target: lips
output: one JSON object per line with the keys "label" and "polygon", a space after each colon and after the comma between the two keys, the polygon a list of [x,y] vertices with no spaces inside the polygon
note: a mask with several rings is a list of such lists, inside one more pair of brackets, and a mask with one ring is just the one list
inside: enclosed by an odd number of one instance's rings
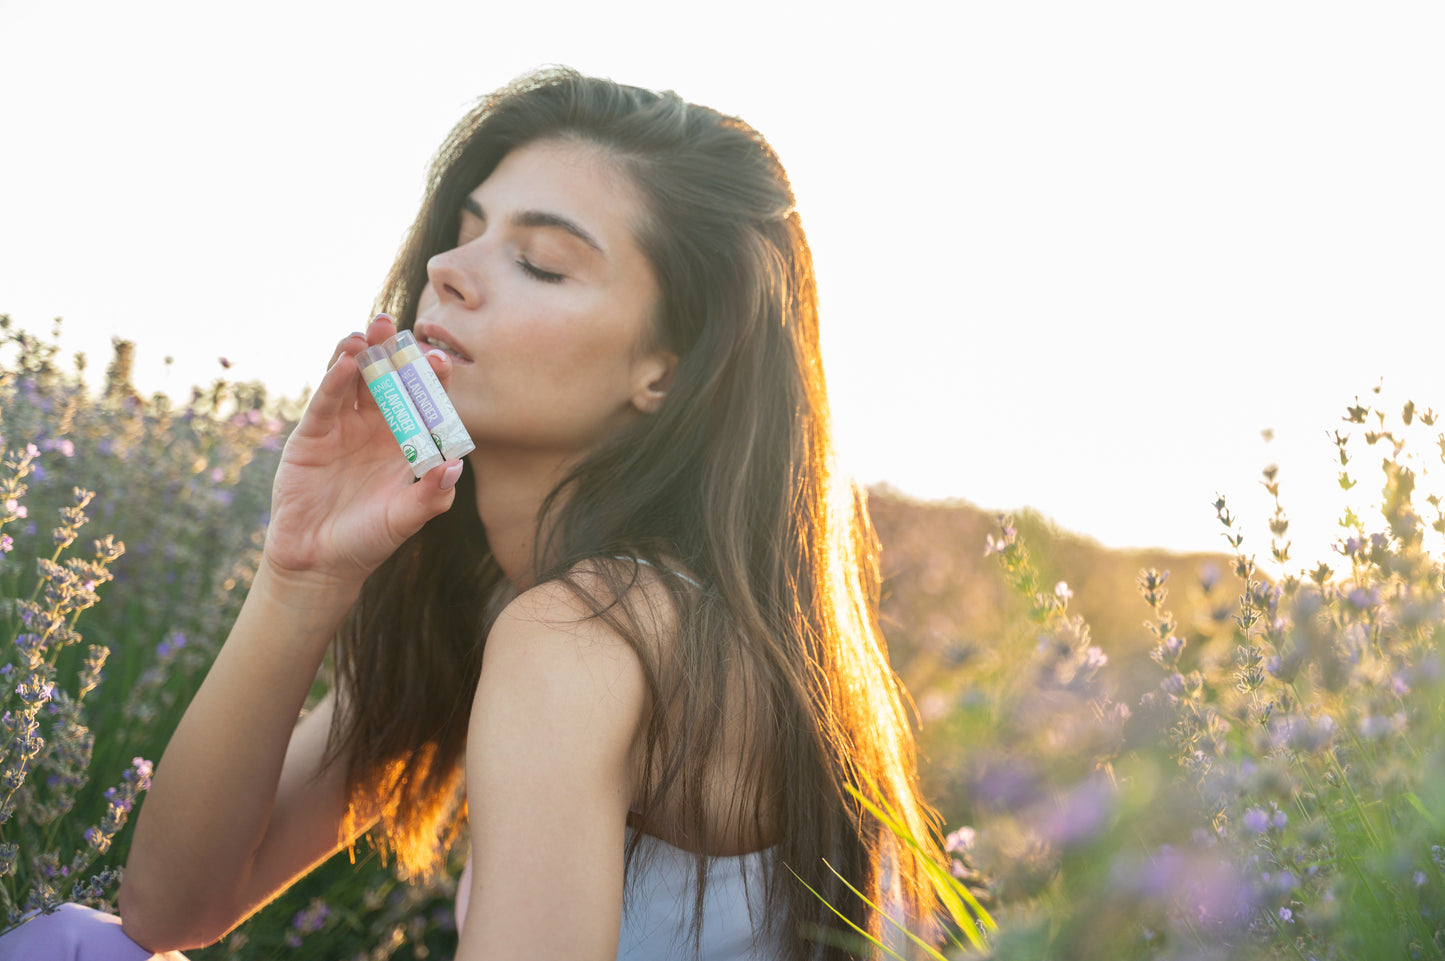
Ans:
{"label": "lips", "polygon": [[440,325],[419,319],[415,326],[414,332],[420,342],[428,349],[439,349],[446,353],[456,361],[466,363],[472,362],[472,358],[457,346],[455,339]]}

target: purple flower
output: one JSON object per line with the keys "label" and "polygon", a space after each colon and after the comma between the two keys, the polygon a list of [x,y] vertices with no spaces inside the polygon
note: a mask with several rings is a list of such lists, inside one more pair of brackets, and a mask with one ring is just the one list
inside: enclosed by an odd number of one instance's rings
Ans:
{"label": "purple flower", "polygon": [[1263,834],[1269,829],[1270,819],[1267,813],[1259,808],[1251,808],[1246,811],[1241,820],[1245,827],[1256,834]]}
{"label": "purple flower", "polygon": [[981,805],[1006,809],[1012,809],[1026,806],[1036,800],[1039,794],[1039,785],[1036,773],[1024,764],[1016,762],[989,764],[975,778],[972,785],[972,793]]}
{"label": "purple flower", "polygon": [[1105,827],[1114,809],[1116,799],[1112,788],[1102,777],[1095,777],[1087,780],[1069,792],[1056,807],[1046,812],[1038,825],[1040,834],[1054,845],[1064,847],[1087,841]]}
{"label": "purple flower", "polygon": [[1364,610],[1374,608],[1378,602],[1378,594],[1375,590],[1356,586],[1348,595],[1349,603],[1357,609]]}
{"label": "purple flower", "polygon": [[1268,726],[1268,733],[1272,744],[1277,748],[1286,747],[1292,750],[1308,753],[1320,750],[1328,746],[1333,737],[1336,726],[1333,718],[1325,713],[1315,718],[1299,715],[1282,715],[1272,719]]}
{"label": "purple flower", "polygon": [[965,852],[972,849],[976,840],[976,832],[974,828],[968,826],[964,826],[948,834],[945,839],[945,850],[950,853]]}
{"label": "purple flower", "polygon": [[187,645],[187,637],[181,632],[175,630],[156,646],[156,654],[158,658],[164,660]]}
{"label": "purple flower", "polygon": [[320,930],[324,925],[330,914],[329,908],[324,901],[317,899],[294,916],[290,926],[297,935],[303,936]]}
{"label": "purple flower", "polygon": [[132,761],[132,769],[125,772],[123,776],[126,781],[135,781],[137,793],[146,791],[150,788],[153,769],[153,763],[141,757],[134,757]]}
{"label": "purple flower", "polygon": [[1214,928],[1238,928],[1247,924],[1254,911],[1254,892],[1226,862],[1207,851],[1180,851],[1164,845],[1148,861],[1140,862],[1135,855],[1121,855],[1111,866],[1111,882],[1115,888],[1130,892],[1136,897],[1163,904],[1184,915],[1191,924],[1201,924]]}
{"label": "purple flower", "polygon": [[1000,525],[1000,536],[996,539],[991,534],[986,536],[985,558],[995,553],[1001,553],[1005,551],[1015,543],[1018,531],[1004,520],[1002,516],[998,518]]}
{"label": "purple flower", "polygon": [[15,687],[15,691],[25,704],[42,704],[51,699],[54,692],[54,685],[49,683],[42,685],[38,681],[23,682]]}
{"label": "purple flower", "polygon": [[14,543],[13,538],[9,535],[0,535],[0,554],[7,553],[13,549]]}

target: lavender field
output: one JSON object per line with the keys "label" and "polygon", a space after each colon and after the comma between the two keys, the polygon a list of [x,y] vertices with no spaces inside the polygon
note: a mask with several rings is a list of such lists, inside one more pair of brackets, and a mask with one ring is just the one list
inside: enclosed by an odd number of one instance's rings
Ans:
{"label": "lavender field", "polygon": [[[1417,491],[1418,481],[1445,463],[1445,432],[1428,406],[1376,410],[1368,393],[1331,424],[1342,487],[1377,487],[1381,508],[1368,516],[1342,511],[1337,553],[1301,566],[1289,556],[1289,517],[1235,518],[1226,490],[1215,505],[1223,550],[1216,556],[1111,552],[1027,512],[1000,519],[964,504],[919,504],[883,489],[870,494],[885,570],[882,610],[895,666],[916,702],[925,786],[941,814],[952,868],[937,879],[954,914],[934,957],[1051,958],[1445,958],[1445,575],[1440,498]],[[133,807],[142,803],[151,768],[239,607],[259,553],[275,460],[304,399],[271,398],[259,385],[217,381],[182,399],[138,396],[129,383],[130,344],[119,344],[103,377],[88,376],[52,342],[0,321],[0,930],[63,899],[111,907]],[[190,957],[449,958],[454,944],[450,880],[424,886],[396,876],[363,845],[354,867],[343,853],[221,942]],[[1261,479],[1279,503],[1288,503],[1287,481],[1266,467]]]}

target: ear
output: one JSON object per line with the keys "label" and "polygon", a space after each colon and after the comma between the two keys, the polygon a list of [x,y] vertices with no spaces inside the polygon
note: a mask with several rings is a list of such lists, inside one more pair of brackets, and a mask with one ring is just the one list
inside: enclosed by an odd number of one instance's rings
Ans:
{"label": "ear", "polygon": [[639,361],[636,368],[637,378],[631,401],[634,408],[643,414],[656,414],[671,388],[677,364],[677,357],[669,351],[659,350],[651,353]]}

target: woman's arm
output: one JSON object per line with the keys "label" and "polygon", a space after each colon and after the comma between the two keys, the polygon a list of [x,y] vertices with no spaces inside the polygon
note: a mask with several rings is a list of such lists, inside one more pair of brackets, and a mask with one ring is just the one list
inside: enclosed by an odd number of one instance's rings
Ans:
{"label": "woman's arm", "polygon": [[364,578],[428,519],[450,507],[454,480],[461,464],[437,469],[415,484],[378,411],[368,397],[352,358],[359,349],[388,337],[394,330],[389,321],[373,323],[366,338],[352,336],[341,342],[331,366],[284,450],[273,490],[272,518],[260,567],[234,627],[168,745],[140,811],[119,899],[126,934],[150,950],[186,949],[214,941],[349,839],[340,835],[347,808],[344,761],[322,771],[328,725],[337,703],[330,700],[298,724],[297,719],[332,635],[361,588]]}
{"label": "woman's arm", "polygon": [[346,811],[343,764],[320,770],[335,701],[330,697],[298,723],[297,719],[320,661],[317,640],[335,628],[321,606],[299,609],[276,588],[276,575],[263,571],[256,578],[236,625],[167,747],[140,811],[118,903],[125,930],[132,939],[154,951],[194,948],[216,940],[345,841],[340,830]]}
{"label": "woman's arm", "polygon": [[473,865],[468,913],[461,934],[457,961],[522,958],[584,961],[616,957],[622,902],[625,828],[649,703],[643,667],[630,645],[599,620],[590,618],[563,584],[550,583],[523,594],[505,610],[490,633],[469,726],[466,768]]}

